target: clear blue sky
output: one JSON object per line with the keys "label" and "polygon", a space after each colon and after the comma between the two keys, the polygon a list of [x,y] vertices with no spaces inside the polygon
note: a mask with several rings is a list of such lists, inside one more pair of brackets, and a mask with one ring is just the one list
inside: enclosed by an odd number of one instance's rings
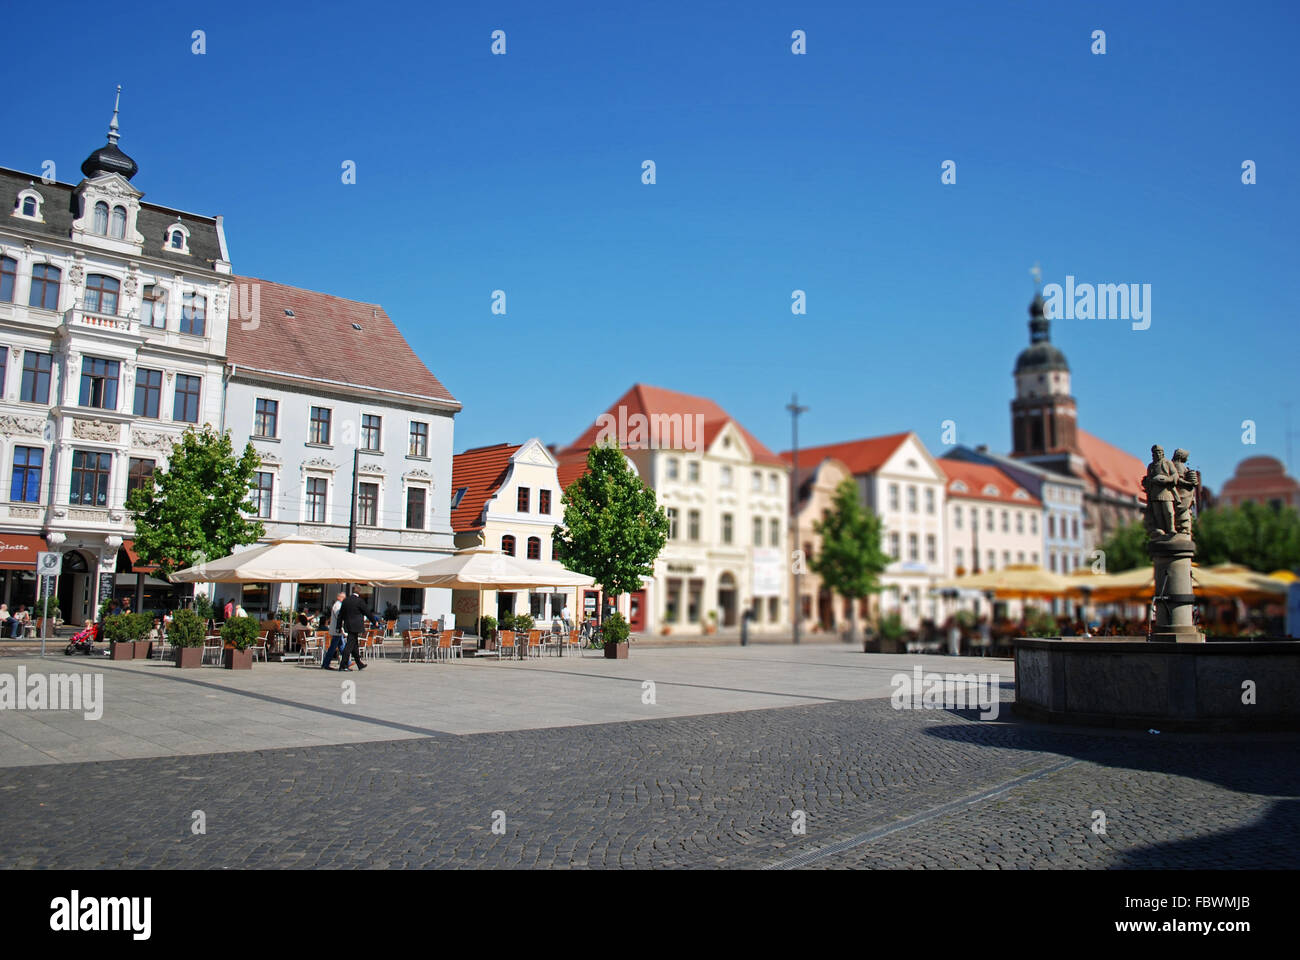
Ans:
{"label": "clear blue sky", "polygon": [[[940,455],[940,421],[957,420],[960,442],[1008,448],[1012,362],[1026,343],[1031,264],[1041,260],[1045,279],[1152,284],[1152,328],[1136,332],[1123,320],[1056,321],[1052,337],[1071,360],[1081,426],[1141,456],[1152,441],[1187,448],[1215,488],[1245,454],[1285,455],[1285,404],[1297,394],[1297,88],[1300,5],[1289,3],[646,3],[361,4],[232,2],[210,7],[170,4],[60,5],[60,19],[77,27],[56,44],[8,45],[6,74],[20,86],[0,103],[0,164],[35,171],[49,158],[75,183],[81,159],[103,141],[115,83],[123,84],[121,146],[141,164],[135,182],[153,202],[224,217],[236,271],[385,305],[418,353],[466,406],[457,419],[456,448],[530,437],[566,444],[636,380],[713,397],[773,449],[788,447],[790,391],[812,407],[800,430],[809,445],[912,428]],[[132,29],[123,55],[87,56],[99,36],[117,35],[125,16]],[[808,315],[790,314],[793,289],[807,290]],[[507,31],[507,55],[489,54],[491,31]],[[1258,446],[1242,446],[1242,420],[1257,421]],[[508,315],[491,315],[492,290],[507,291]],[[1256,161],[1259,184],[1241,185],[1241,161]],[[1092,30],[1106,30],[1107,55],[1090,54]],[[807,55],[790,54],[794,28],[807,31]],[[940,184],[941,162],[957,162],[957,185]],[[191,54],[191,30],[206,30],[206,55]],[[342,161],[356,161],[357,185],[340,183]],[[657,163],[657,185],[640,183],[644,159]]]}

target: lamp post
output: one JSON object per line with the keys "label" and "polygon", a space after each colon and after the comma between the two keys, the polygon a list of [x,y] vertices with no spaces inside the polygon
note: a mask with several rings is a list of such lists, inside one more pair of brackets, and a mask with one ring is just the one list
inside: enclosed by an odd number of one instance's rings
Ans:
{"label": "lamp post", "polygon": [[[795,539],[796,549],[798,549],[797,508],[798,482],[798,417],[803,413],[807,412],[809,408],[798,404],[797,393],[792,393],[792,400],[786,407],[792,418],[792,465],[790,499],[790,527]],[[793,629],[793,643],[797,645],[800,641],[801,615],[801,594],[800,590],[802,561],[794,566],[794,595],[792,599]]]}

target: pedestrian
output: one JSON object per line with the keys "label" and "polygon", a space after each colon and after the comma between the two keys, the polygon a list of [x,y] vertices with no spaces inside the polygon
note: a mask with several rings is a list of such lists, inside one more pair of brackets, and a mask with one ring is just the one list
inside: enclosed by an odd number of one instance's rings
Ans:
{"label": "pedestrian", "polygon": [[244,618],[249,616],[243,607],[241,602],[235,609],[234,613],[234,617],[239,618]]}
{"label": "pedestrian", "polygon": [[350,658],[355,660],[359,670],[364,670],[367,666],[362,659],[359,646],[359,637],[366,620],[378,621],[378,617],[374,610],[360,596],[355,590],[343,601],[339,613],[340,628],[347,632],[347,642],[342,651],[339,670],[348,671]]}
{"label": "pedestrian", "polygon": [[331,609],[328,624],[330,639],[329,647],[323,659],[322,668],[328,670],[335,655],[342,652],[343,633],[339,618],[339,614],[346,596],[345,592],[340,590],[337,595],[336,600]]}
{"label": "pedestrian", "polygon": [[223,609],[223,619],[228,620],[233,618],[235,614],[235,606],[233,600],[228,599]]}

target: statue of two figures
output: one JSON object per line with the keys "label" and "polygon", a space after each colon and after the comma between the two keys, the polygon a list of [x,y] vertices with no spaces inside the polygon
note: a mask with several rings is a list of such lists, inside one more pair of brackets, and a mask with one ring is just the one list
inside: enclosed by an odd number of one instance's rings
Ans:
{"label": "statue of two figures", "polygon": [[1183,449],[1175,450],[1172,461],[1165,458],[1163,447],[1152,445],[1152,459],[1141,482],[1147,498],[1144,521],[1149,539],[1168,538],[1177,535],[1191,537],[1196,491],[1200,484],[1199,472],[1187,466],[1188,452]]}

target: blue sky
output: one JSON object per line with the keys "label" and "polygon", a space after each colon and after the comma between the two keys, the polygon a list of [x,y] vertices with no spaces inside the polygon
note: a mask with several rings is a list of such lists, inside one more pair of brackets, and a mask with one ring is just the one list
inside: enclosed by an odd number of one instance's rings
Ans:
{"label": "blue sky", "polygon": [[[42,44],[6,51],[9,77],[33,77],[26,94],[0,100],[0,165],[35,171],[53,158],[64,181],[104,138],[115,84],[123,84],[121,145],[141,166],[135,182],[152,202],[224,217],[236,271],[384,305],[423,359],[466,407],[457,419],[456,449],[532,436],[566,445],[635,381],[712,396],[774,450],[788,447],[790,392],[812,408],[800,424],[807,445],[914,428],[938,455],[942,420],[956,420],[959,442],[1008,449],[1013,359],[1026,343],[1031,264],[1041,261],[1045,282],[1151,283],[1152,327],[1135,332],[1125,320],[1057,320],[1052,338],[1070,358],[1081,426],[1141,456],[1152,442],[1186,447],[1216,489],[1244,455],[1285,455],[1286,404],[1295,396],[1299,139],[1294,115],[1300,7],[1289,3],[1024,3],[749,3],[561,4],[312,4],[307,12],[236,1],[206,10],[173,4],[61,5],[83,39],[132,27],[130,57],[55,56]],[[492,30],[506,30],[507,55],[490,55]],[[807,291],[807,315],[790,314],[792,290]],[[807,55],[791,55],[792,30],[807,31]],[[1106,55],[1090,53],[1092,30],[1106,30]],[[1244,419],[1257,422],[1257,446],[1241,443]],[[956,161],[957,184],[940,183],[942,161]],[[1258,184],[1241,184],[1242,161],[1256,162]],[[506,316],[489,311],[495,289],[507,293]],[[205,30],[207,53],[191,54],[192,30]],[[342,161],[356,162],[357,184],[341,184]],[[656,162],[657,184],[640,182],[645,159]]]}

